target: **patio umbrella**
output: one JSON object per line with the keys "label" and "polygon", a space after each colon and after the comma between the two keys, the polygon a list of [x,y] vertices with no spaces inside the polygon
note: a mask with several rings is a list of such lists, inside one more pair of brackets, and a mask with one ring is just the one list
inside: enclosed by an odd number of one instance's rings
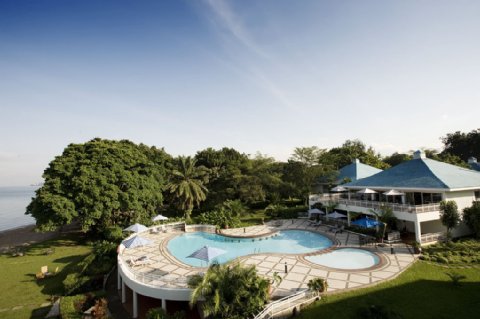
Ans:
{"label": "patio umbrella", "polygon": [[388,191],[383,193],[383,195],[390,196],[396,196],[405,195],[403,194],[405,193],[401,192],[392,189]]}
{"label": "patio umbrella", "polygon": [[327,215],[328,218],[338,219],[341,218],[347,218],[347,216],[343,214],[339,213],[336,211],[334,211],[334,212]]}
{"label": "patio umbrella", "polygon": [[187,258],[194,258],[202,260],[207,262],[208,263],[216,257],[218,256],[226,253],[226,251],[218,248],[206,246],[205,246],[192,253],[191,255],[187,256]]}
{"label": "patio umbrella", "polygon": [[344,192],[348,190],[344,187],[340,186],[337,186],[331,189],[334,192]]}
{"label": "patio umbrella", "polygon": [[319,209],[315,208],[311,209],[309,209],[308,212],[309,219],[310,218],[312,214],[325,214],[324,212]]}
{"label": "patio umbrella", "polygon": [[366,188],[364,189],[363,189],[357,192],[359,194],[373,194],[377,193],[377,192],[371,189],[367,188]]}
{"label": "patio umbrella", "polygon": [[137,233],[142,232],[147,230],[149,229],[145,226],[141,224],[135,223],[136,224],[132,225],[122,231],[131,231]]}
{"label": "patio umbrella", "polygon": [[365,217],[351,222],[351,224],[366,228],[372,228],[381,225],[382,223],[376,220],[367,218],[368,217]]}
{"label": "patio umbrella", "polygon": [[168,217],[164,216],[160,214],[156,216],[151,220],[155,222],[155,221],[159,221],[168,220]]}
{"label": "patio umbrella", "polygon": [[150,240],[136,235],[136,236],[133,237],[122,241],[122,244],[127,248],[133,248],[141,246],[149,245],[153,243],[154,242]]}

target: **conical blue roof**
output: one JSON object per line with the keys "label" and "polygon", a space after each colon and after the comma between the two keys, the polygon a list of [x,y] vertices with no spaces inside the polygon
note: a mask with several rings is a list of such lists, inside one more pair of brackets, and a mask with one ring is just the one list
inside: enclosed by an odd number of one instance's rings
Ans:
{"label": "conical blue roof", "polygon": [[422,157],[418,157],[408,161],[404,162],[372,176],[348,183],[342,186],[348,187],[391,188],[435,189],[441,189],[480,188],[480,172],[475,171],[463,168],[453,165]]}
{"label": "conical blue roof", "polygon": [[342,182],[346,179],[350,179],[351,181],[355,181],[359,179],[365,178],[381,172],[382,170],[376,168],[362,163],[356,160],[354,162],[346,166],[342,167],[339,171],[338,183]]}

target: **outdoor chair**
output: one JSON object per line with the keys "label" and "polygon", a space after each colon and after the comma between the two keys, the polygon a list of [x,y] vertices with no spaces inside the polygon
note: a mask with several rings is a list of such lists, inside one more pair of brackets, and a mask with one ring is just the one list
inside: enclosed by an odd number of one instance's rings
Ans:
{"label": "outdoor chair", "polygon": [[155,228],[150,229],[150,233],[153,234],[158,234],[160,232],[158,227],[153,227]]}
{"label": "outdoor chair", "polygon": [[36,274],[36,279],[39,280],[45,278],[45,275],[41,272],[37,273]]}

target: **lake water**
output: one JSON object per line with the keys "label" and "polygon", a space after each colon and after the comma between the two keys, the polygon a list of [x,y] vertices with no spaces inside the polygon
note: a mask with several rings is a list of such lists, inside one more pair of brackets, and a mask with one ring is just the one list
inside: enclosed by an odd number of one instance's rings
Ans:
{"label": "lake water", "polygon": [[29,215],[25,215],[26,207],[30,202],[32,197],[35,195],[35,190],[39,187],[28,186],[26,187],[0,187],[0,231],[23,226],[34,224],[35,222],[34,218]]}

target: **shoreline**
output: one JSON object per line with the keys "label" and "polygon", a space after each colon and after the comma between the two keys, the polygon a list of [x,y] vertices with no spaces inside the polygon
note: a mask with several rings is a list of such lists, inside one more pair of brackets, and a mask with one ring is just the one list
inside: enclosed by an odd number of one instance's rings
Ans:
{"label": "shoreline", "polygon": [[33,231],[37,225],[33,224],[28,225],[16,227],[11,229],[0,231],[0,253],[4,253],[14,247],[19,246],[27,246],[31,244],[39,242],[53,238],[59,234],[59,231],[42,233]]}

